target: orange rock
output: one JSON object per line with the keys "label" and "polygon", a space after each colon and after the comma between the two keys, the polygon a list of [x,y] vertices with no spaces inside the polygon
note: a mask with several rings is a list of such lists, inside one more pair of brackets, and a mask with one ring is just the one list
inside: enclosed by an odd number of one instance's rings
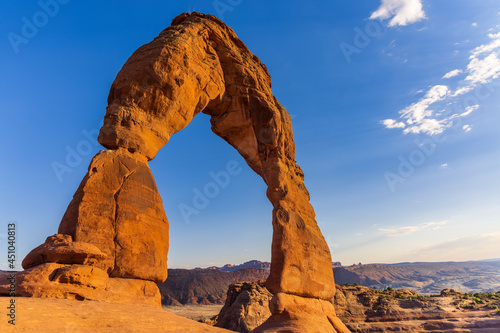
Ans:
{"label": "orange rock", "polygon": [[[267,195],[273,206],[273,234],[271,267],[266,286],[275,295],[273,301],[276,306],[271,317],[257,332],[274,332],[276,327],[289,327],[291,332],[347,332],[336,316],[330,301],[334,298],[335,292],[330,250],[315,220],[315,212],[309,201],[309,194],[304,184],[304,174],[295,161],[295,148],[290,116],[272,94],[270,76],[266,67],[248,49],[230,28],[213,16],[196,13],[186,14],[174,18],[173,23],[151,42],[139,48],[127,61],[118,74],[110,90],[104,123],[97,141],[110,150],[98,153],[92,161],[60,224],[59,233],[73,236],[74,242],[85,242],[93,245],[106,254],[106,258],[96,265],[111,276],[110,285],[121,278],[147,280],[159,283],[167,278],[168,224],[153,177],[147,164],[168,141],[172,135],[186,127],[196,114],[202,112],[211,116],[212,131],[226,141],[240,153],[252,170],[261,176],[268,187]],[[316,324],[316,331],[305,328]],[[86,280],[80,275],[78,282]],[[114,292],[118,289],[109,287]]]}
{"label": "orange rock", "polygon": [[89,266],[72,265],[70,266],[62,267],[56,270],[54,276],[51,280],[52,282],[72,284],[95,288],[106,289],[109,284],[109,277],[106,272],[98,268]]}
{"label": "orange rock", "polygon": [[252,333],[286,332],[295,333],[350,333],[350,331],[335,314],[334,305],[330,302],[323,300],[303,297],[281,293],[274,295],[270,304],[272,315],[269,319],[260,326],[253,330]]}
{"label": "orange rock", "polygon": [[71,236],[69,235],[56,234],[47,238],[45,243],[32,250],[24,259],[22,263],[23,268],[26,269],[45,263],[76,264],[91,265],[95,265],[106,258],[106,254],[100,251],[97,247],[87,243],[81,242],[73,242]]}
{"label": "orange rock", "polygon": [[247,282],[231,284],[229,287],[225,304],[216,318],[215,326],[238,332],[249,332],[260,325],[272,315],[269,309],[269,302],[273,296],[264,286],[264,280],[256,282]]}
{"label": "orange rock", "polygon": [[133,154],[123,149],[112,151],[102,151],[95,156],[91,163],[87,174],[80,185],[59,226],[59,233],[72,235],[75,241],[88,243],[97,247],[107,255],[106,259],[97,265],[114,277],[133,278],[153,281],[157,283],[163,282],[167,276],[168,232],[168,221],[165,215],[161,198],[150,170],[145,158],[137,154]]}
{"label": "orange rock", "polygon": [[210,115],[213,132],[221,137],[238,150],[252,169],[262,177],[268,186],[267,195],[273,206],[273,224],[272,265],[267,287],[273,293],[284,292],[292,294],[331,300],[335,293],[329,248],[316,224],[314,211],[309,202],[309,194],[304,185],[302,171],[295,161],[295,149],[290,116],[272,94],[270,77],[266,67],[252,54],[231,29],[213,16],[194,13],[180,16],[152,42],[141,47],[130,57],[118,74],[110,90],[107,112],[98,140],[101,144],[109,149],[124,148],[152,159],[173,134],[181,130],[200,112]]}
{"label": "orange rock", "polygon": [[214,327],[172,314],[160,308],[141,304],[130,304],[92,301],[86,300],[78,301],[62,299],[15,297],[17,315],[15,325],[9,324],[6,314],[11,298],[0,297],[0,308],[4,309],[0,323],[0,332],[25,332],[48,333],[60,332],[77,333],[123,333],[127,332],[142,333],[235,333],[230,331]]}
{"label": "orange rock", "polygon": [[[137,279],[109,278],[105,272],[97,267],[81,265],[65,265],[53,263],[45,263],[15,274],[15,296],[46,298],[58,298],[78,300],[94,300],[123,303],[144,304],[160,307],[161,296],[155,282]],[[0,271],[0,296],[9,296],[10,278],[13,273]]]}

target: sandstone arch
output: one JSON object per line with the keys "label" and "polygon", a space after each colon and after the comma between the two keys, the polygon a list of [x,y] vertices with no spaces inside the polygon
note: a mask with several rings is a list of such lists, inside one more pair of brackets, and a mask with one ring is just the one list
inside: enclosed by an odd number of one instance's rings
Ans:
{"label": "sandstone arch", "polygon": [[[270,77],[266,67],[252,54],[231,29],[213,16],[195,13],[181,15],[173,20],[172,25],[151,42],[139,48],[129,59],[118,74],[110,90],[106,115],[98,140],[107,150],[96,155],[90,164],[88,172],[74,196],[60,224],[59,234],[69,235],[75,244],[90,244],[105,254],[105,258],[90,264],[105,272],[115,281],[140,281],[163,282],[167,276],[168,224],[154,180],[147,164],[168,141],[173,134],[183,129],[200,112],[210,115],[212,130],[236,149],[255,172],[260,175],[268,186],[267,195],[273,206],[273,232],[271,274],[265,286],[275,295],[272,302],[273,316],[255,332],[272,332],[289,329],[286,332],[348,332],[336,316],[331,301],[336,293],[329,249],[317,225],[313,208],[309,202],[309,194],[303,182],[304,174],[295,161],[295,151],[290,116],[272,94]],[[41,263],[30,254],[25,261]],[[59,264],[76,264],[70,260]],[[26,264],[25,269],[36,265]]]}

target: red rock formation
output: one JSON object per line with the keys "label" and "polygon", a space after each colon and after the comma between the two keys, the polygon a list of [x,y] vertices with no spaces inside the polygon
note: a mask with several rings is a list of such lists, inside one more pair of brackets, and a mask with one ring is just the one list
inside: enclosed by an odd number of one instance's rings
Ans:
{"label": "red rock formation", "polygon": [[[273,233],[271,273],[267,283],[269,290],[278,295],[274,300],[276,315],[283,314],[282,318],[293,312],[296,301],[321,317],[321,321],[333,331],[330,318],[336,317],[332,306],[316,302],[310,298],[325,300],[329,305],[335,294],[329,249],[314,219],[314,211],[309,202],[309,194],[303,183],[303,173],[295,161],[295,151],[290,116],[272,94],[270,77],[266,68],[245,46],[230,29],[216,18],[199,14],[185,15],[175,18],[171,26],[150,43],[139,48],[126,63],[118,75],[110,91],[105,122],[99,136],[99,142],[109,149],[124,148],[152,159],[173,134],[183,129],[197,113],[203,112],[211,116],[212,130],[238,150],[252,169],[262,177],[268,186],[267,195],[273,206]],[[304,316],[307,311],[294,313],[299,317]]]}
{"label": "red rock formation", "polygon": [[25,258],[22,263],[23,269],[28,269],[44,263],[76,264],[89,265],[95,265],[106,258],[106,254],[100,251],[96,246],[83,242],[73,242],[71,236],[69,235],[56,234],[47,238],[45,243],[32,250]]}
{"label": "red rock formation", "polygon": [[86,242],[99,248],[107,257],[97,266],[114,278],[129,278],[160,282],[166,278],[166,263],[168,247],[168,225],[154,181],[147,164],[172,135],[186,127],[196,114],[203,112],[211,116],[212,130],[236,149],[255,172],[260,175],[268,186],[267,195],[273,206],[273,230],[271,270],[266,286],[275,295],[272,300],[272,317],[255,332],[273,332],[284,327],[291,332],[349,332],[336,316],[332,302],[335,292],[330,252],[318,226],[308,192],[303,182],[304,174],[295,161],[295,149],[290,116],[272,94],[270,77],[266,67],[248,49],[232,30],[215,17],[194,13],[181,15],[173,20],[172,25],[151,42],[139,48],[127,61],[117,76],[110,90],[106,115],[98,140],[108,151],[99,153],[93,160],[88,171],[67,210],[60,225],[59,233],[71,235],[76,242]]}
{"label": "red rock formation", "polygon": [[272,295],[264,286],[264,280],[251,283],[246,282],[231,284],[228,289],[226,301],[224,306],[215,320],[215,326],[238,332],[247,333],[251,331],[260,325],[271,316],[269,305]]}
{"label": "red rock formation", "polygon": [[111,277],[134,278],[162,283],[167,278],[168,223],[157,188],[146,159],[138,154],[133,154],[124,149],[103,151],[98,153],[90,164],[88,173],[82,181],[66,211],[59,227],[59,233],[71,235],[75,241],[88,243],[97,247],[107,255],[106,259],[98,267],[108,272]]}

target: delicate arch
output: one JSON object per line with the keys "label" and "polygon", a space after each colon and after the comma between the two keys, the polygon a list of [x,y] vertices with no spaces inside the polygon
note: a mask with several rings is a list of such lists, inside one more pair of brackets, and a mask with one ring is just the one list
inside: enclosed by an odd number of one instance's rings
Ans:
{"label": "delicate arch", "polygon": [[152,42],[141,47],[130,57],[116,77],[110,91],[104,124],[98,141],[108,149],[124,148],[152,159],[173,133],[183,129],[197,113],[203,112],[210,115],[213,132],[235,147],[252,169],[263,178],[268,187],[267,195],[273,206],[273,238],[271,275],[267,284],[271,292],[285,292],[297,295],[330,299],[334,297],[334,286],[330,252],[315,221],[314,211],[309,202],[309,195],[303,181],[303,173],[295,161],[295,151],[290,116],[273,95],[271,89],[271,79],[266,67],[252,54],[231,29],[214,17],[196,14],[180,16]]}
{"label": "delicate arch", "polygon": [[268,187],[266,194],[273,206],[273,230],[271,272],[266,285],[273,294],[273,317],[255,331],[272,332],[277,327],[289,327],[291,332],[309,332],[309,326],[323,332],[348,331],[336,316],[331,302],[335,293],[330,251],[317,225],[302,171],[295,161],[295,149],[290,116],[273,95],[271,89],[271,79],[266,67],[248,49],[230,28],[213,16],[195,13],[181,15],[153,41],[139,48],[127,61],[118,74],[110,90],[106,115],[98,140],[108,151],[101,152],[93,160],[86,175],[61,221],[58,233],[71,235],[74,241],[89,243],[103,251],[107,257],[98,265],[112,277],[162,282],[167,277],[168,224],[154,180],[147,164],[168,141],[172,135],[186,127],[196,114],[203,112],[211,116],[212,131],[230,144],[242,155],[249,166],[262,177]]}

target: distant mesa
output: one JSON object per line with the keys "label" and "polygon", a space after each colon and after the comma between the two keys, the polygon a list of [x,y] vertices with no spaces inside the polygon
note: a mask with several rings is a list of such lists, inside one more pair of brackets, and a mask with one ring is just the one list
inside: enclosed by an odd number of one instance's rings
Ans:
{"label": "distant mesa", "polygon": [[[214,266],[208,267],[206,268],[208,269],[219,270],[217,271],[224,272],[233,272],[238,271],[242,269],[248,268],[261,269],[265,271],[270,272],[271,264],[270,262],[264,262],[256,260],[251,260],[253,261],[249,261],[242,264],[236,265],[227,264],[221,267]],[[202,269],[200,268],[194,268],[197,269]]]}
{"label": "distant mesa", "polygon": [[[389,287],[396,289],[410,289],[421,294],[438,294],[443,290],[455,289],[462,292],[475,293],[496,292],[500,290],[500,260],[496,261],[487,261],[452,262],[442,263],[415,263],[375,264],[344,266],[337,262],[332,264],[335,280],[339,285],[352,284],[383,290]],[[197,268],[192,270],[182,269],[169,269],[169,278],[163,283],[159,285],[163,304],[167,305],[178,304],[225,304],[228,285],[238,282],[254,282],[267,279],[269,271],[265,269],[271,263],[254,260],[240,265],[226,265],[219,267],[213,266],[205,269]]]}
{"label": "distant mesa", "polygon": [[[332,301],[336,293],[329,248],[315,220],[315,211],[309,202],[310,196],[304,184],[304,174],[295,161],[295,147],[290,116],[273,95],[270,76],[266,67],[223,22],[213,16],[196,13],[184,13],[175,18],[170,26],[151,42],[136,50],[117,75],[109,92],[108,105],[98,140],[107,150],[99,152],[92,160],[87,172],[62,218],[56,239],[65,239],[66,245],[57,247],[49,240],[25,260],[27,270],[18,274],[18,294],[24,296],[98,300],[160,305],[160,294],[156,285],[167,279],[167,258],[169,238],[169,225],[156,184],[148,164],[173,135],[186,127],[197,114],[202,112],[210,116],[212,131],[236,149],[252,170],[262,177],[267,186],[267,196],[273,206],[272,217],[273,232],[271,265],[266,287],[272,294],[273,314],[253,332],[350,332],[336,315]],[[0,294],[8,294],[7,280],[0,279]]]}

